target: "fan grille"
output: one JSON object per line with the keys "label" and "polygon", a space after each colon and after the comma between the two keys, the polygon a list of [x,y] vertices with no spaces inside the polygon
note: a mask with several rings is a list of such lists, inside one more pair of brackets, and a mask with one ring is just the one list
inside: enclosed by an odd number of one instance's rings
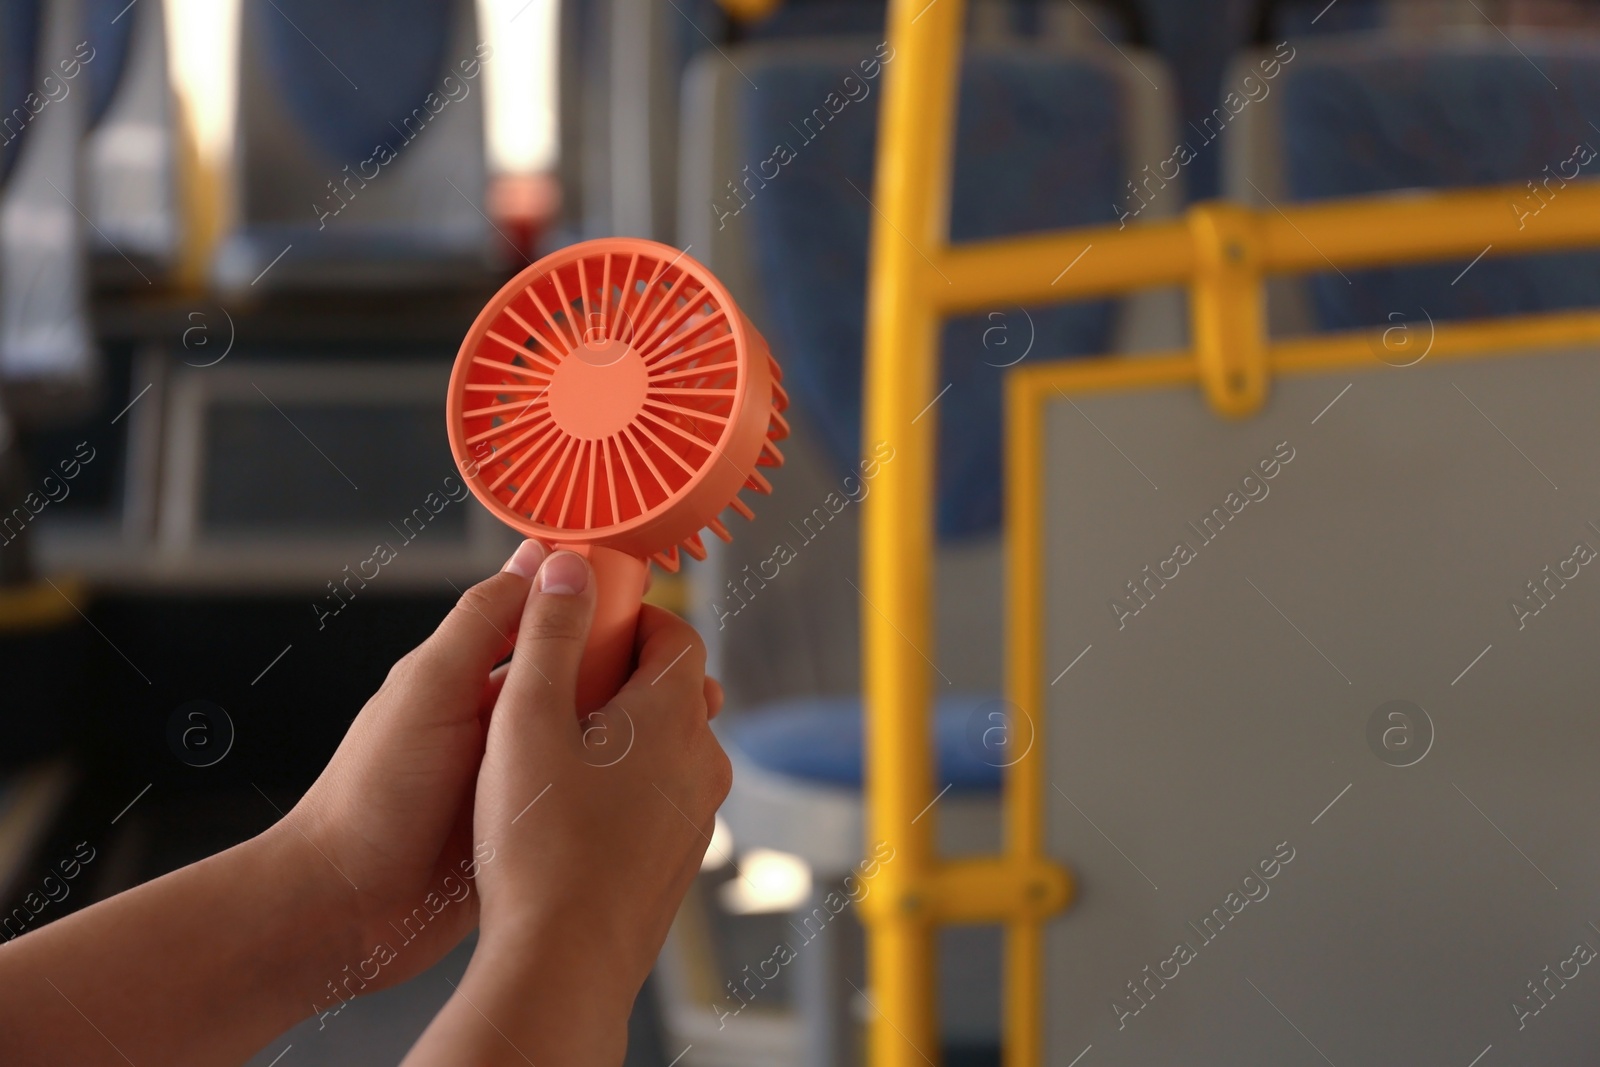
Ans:
{"label": "fan grille", "polygon": [[[458,360],[451,398],[459,459],[480,498],[518,527],[593,534],[641,521],[682,494],[708,466],[726,459],[724,446],[745,399],[749,358],[759,358],[773,367],[773,416],[759,457],[742,457],[747,466],[782,462],[770,441],[786,435],[776,368],[761,343],[759,355],[739,350],[757,335],[712,277],[700,265],[665,246],[630,240],[623,250],[595,250],[555,257],[507,285],[481,315]],[[746,486],[765,489],[765,480],[750,470]],[[709,524],[721,537],[727,534],[714,519]]]}

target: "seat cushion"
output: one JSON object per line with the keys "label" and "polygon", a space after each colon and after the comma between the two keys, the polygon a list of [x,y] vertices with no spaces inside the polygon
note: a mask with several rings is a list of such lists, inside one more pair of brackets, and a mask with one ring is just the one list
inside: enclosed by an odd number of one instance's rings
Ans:
{"label": "seat cushion", "polygon": [[[723,738],[748,759],[763,769],[820,784],[862,788],[864,755],[862,703],[860,695],[801,698],[772,703],[728,717],[718,728]],[[963,791],[998,791],[1003,767],[1017,758],[1008,754],[1013,738],[1008,704],[989,694],[953,694],[939,697],[935,707],[936,788]],[[1016,738],[1019,756],[1031,739],[1031,730],[1023,723]]]}

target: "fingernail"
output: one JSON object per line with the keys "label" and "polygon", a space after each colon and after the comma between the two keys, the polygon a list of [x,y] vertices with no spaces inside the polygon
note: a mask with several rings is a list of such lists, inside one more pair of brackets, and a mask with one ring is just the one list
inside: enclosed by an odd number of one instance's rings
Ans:
{"label": "fingernail", "polygon": [[560,551],[548,556],[539,571],[538,585],[541,592],[554,594],[573,595],[583,592],[588,582],[588,564],[579,556],[569,551]]}
{"label": "fingernail", "polygon": [[502,569],[531,580],[537,572],[547,553],[545,548],[537,539],[527,539],[522,543],[508,560]]}

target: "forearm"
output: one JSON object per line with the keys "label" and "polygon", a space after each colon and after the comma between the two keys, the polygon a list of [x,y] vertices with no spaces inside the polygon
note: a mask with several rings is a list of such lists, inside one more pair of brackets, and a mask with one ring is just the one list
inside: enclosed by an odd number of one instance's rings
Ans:
{"label": "forearm", "polygon": [[594,953],[547,938],[495,939],[485,934],[459,987],[405,1060],[403,1067],[519,1067],[527,1063],[568,1067],[621,1067],[625,1054],[628,1016],[636,993]]}
{"label": "forearm", "polygon": [[146,1064],[183,1065],[238,1064],[328,999],[327,983],[355,953],[345,914],[350,899],[329,890],[325,872],[308,869],[318,858],[282,826],[246,843],[78,912],[0,947],[0,1045],[15,1064]]}

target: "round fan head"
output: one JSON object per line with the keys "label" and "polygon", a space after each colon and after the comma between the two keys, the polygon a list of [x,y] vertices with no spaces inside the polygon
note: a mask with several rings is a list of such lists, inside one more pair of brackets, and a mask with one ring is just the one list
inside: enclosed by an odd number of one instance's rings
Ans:
{"label": "round fan head", "polygon": [[702,527],[728,540],[720,515],[726,507],[753,518],[739,490],[771,491],[757,467],[782,464],[775,442],[788,435],[780,371],[762,337],[705,267],[670,246],[642,239],[606,238],[571,245],[529,266],[505,285],[479,314],[459,350],[448,389],[448,428],[453,454],[471,491],[502,521],[525,535],[556,543],[606,546],[677,570],[678,546],[703,559]]}

